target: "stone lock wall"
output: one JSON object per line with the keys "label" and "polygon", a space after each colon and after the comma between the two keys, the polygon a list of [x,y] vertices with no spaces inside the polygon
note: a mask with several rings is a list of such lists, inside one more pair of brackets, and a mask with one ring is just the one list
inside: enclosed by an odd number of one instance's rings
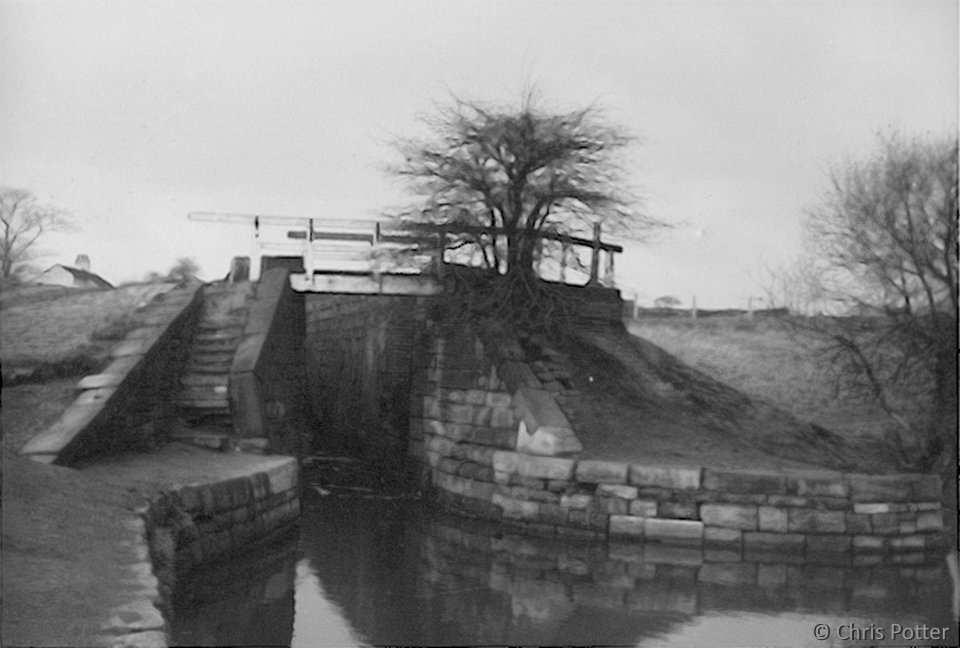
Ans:
{"label": "stone lock wall", "polygon": [[403,456],[407,441],[413,357],[422,330],[424,302],[422,298],[405,296],[306,294],[306,370],[310,391],[309,404],[326,437],[358,445],[361,449],[387,456]]}
{"label": "stone lock wall", "polygon": [[670,466],[579,458],[575,433],[530,365],[525,364],[509,339],[500,339],[499,348],[486,352],[481,343],[437,339],[423,355],[415,386],[408,453],[422,464],[423,477],[443,505],[491,519],[497,519],[540,535],[717,546],[740,551],[790,551],[813,555],[821,553],[921,552],[942,545],[941,481],[934,475],[905,474],[877,476],[823,471],[787,471],[733,470],[696,466]]}
{"label": "stone lock wall", "polygon": [[164,491],[139,512],[144,520],[154,571],[166,591],[164,599],[172,592],[176,575],[186,573],[200,566],[223,558],[229,554],[248,550],[259,543],[267,542],[282,533],[298,520],[300,511],[298,465],[295,458],[278,456],[264,461],[270,463],[257,472],[221,481],[183,485]]}

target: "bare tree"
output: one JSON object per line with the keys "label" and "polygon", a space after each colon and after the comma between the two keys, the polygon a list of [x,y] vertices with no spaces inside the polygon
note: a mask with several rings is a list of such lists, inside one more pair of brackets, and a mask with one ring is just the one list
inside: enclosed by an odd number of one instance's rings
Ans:
{"label": "bare tree", "polygon": [[880,135],[876,153],[866,160],[849,163],[831,175],[829,187],[821,204],[807,214],[805,243],[809,256],[780,278],[784,294],[820,315],[796,320],[823,338],[841,384],[867,392],[897,424],[895,440],[907,464],[926,466],[955,460],[957,400],[956,380],[958,289],[957,261],[958,177],[956,138],[907,140],[897,134]]}
{"label": "bare tree", "polygon": [[40,239],[49,232],[65,230],[71,228],[68,213],[58,208],[38,204],[34,196],[26,190],[11,188],[3,188],[0,192],[0,220],[3,230],[0,240],[0,278],[7,279],[15,276],[24,263],[39,255],[37,245]]}
{"label": "bare tree", "polygon": [[634,209],[634,198],[624,189],[617,156],[631,140],[620,129],[606,124],[595,107],[553,114],[538,108],[531,92],[526,94],[519,107],[501,107],[453,98],[452,104],[438,107],[434,116],[423,119],[434,135],[431,141],[402,140],[398,146],[406,161],[391,170],[410,181],[413,190],[424,198],[397,216],[408,222],[452,225],[451,230],[462,229],[452,247],[468,250],[482,266],[499,274],[533,276],[534,262],[544,255],[557,255],[560,251],[542,246],[538,235],[544,232],[585,235],[600,221],[611,231],[639,231],[661,224]]}
{"label": "bare tree", "polygon": [[166,280],[182,283],[191,282],[197,280],[197,276],[199,271],[199,267],[195,260],[191,257],[179,257],[177,261],[171,268],[167,274]]}

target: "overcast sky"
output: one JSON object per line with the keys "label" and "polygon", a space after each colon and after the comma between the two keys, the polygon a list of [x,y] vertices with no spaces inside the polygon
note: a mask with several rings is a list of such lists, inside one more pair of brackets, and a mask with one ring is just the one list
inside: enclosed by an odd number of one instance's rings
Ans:
{"label": "overcast sky", "polygon": [[510,103],[531,83],[539,88],[546,104],[563,109],[599,103],[610,119],[638,137],[629,157],[629,179],[651,215],[684,225],[646,245],[632,244],[618,262],[618,283],[629,297],[635,290],[645,300],[669,294],[705,307],[744,306],[751,295],[762,295],[762,269],[797,254],[803,209],[817,201],[831,165],[869,152],[878,131],[895,127],[907,134],[956,134],[958,119],[958,9],[956,0],[850,1],[479,1],[161,2],[0,0],[0,185],[30,189],[43,201],[69,209],[81,229],[67,240],[51,240],[44,264],[71,263],[78,252],[90,255],[95,270],[114,283],[141,278],[151,270],[167,270],[179,256],[194,256],[207,280],[226,274],[231,256],[250,252],[250,232],[243,227],[187,222],[187,212],[202,210],[340,218],[372,217],[409,199],[382,167],[393,159],[391,140],[421,132],[416,118],[451,95]]}

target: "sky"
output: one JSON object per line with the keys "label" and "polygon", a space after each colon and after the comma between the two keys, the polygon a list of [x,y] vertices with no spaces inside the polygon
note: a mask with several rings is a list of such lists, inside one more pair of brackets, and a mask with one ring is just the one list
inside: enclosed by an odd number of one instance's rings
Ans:
{"label": "sky", "polygon": [[203,211],[341,218],[373,218],[413,198],[384,168],[398,159],[392,142],[424,133],[421,117],[452,96],[514,105],[525,89],[535,85],[546,107],[562,110],[597,104],[608,119],[636,137],[625,162],[629,187],[642,198],[645,212],[676,226],[645,242],[627,241],[617,261],[617,283],[625,296],[647,304],[666,294],[705,308],[740,307],[765,294],[765,272],[799,255],[802,215],[821,198],[831,168],[870,154],[878,132],[896,129],[909,136],[955,135],[958,127],[958,4],[956,0],[844,1],[572,0],[236,1],[0,0],[0,186],[28,189],[41,201],[70,211],[78,230],[46,239],[42,267],[88,254],[94,270],[115,284],[142,279],[149,271],[166,271],[182,256],[196,259],[206,280],[226,275],[231,257],[252,251],[249,227],[188,221],[188,212]]}

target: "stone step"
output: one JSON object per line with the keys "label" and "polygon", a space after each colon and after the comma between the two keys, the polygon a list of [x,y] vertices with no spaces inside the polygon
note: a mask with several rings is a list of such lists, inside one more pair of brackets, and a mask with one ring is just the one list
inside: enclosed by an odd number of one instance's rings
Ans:
{"label": "stone step", "polygon": [[176,401],[175,403],[181,416],[188,421],[206,420],[207,417],[214,416],[231,417],[230,409],[222,403],[209,401]]}
{"label": "stone step", "polygon": [[193,348],[190,352],[189,358],[197,361],[202,364],[212,362],[226,361],[228,359],[232,359],[235,352],[234,348],[223,348],[202,346]]}
{"label": "stone step", "polygon": [[227,386],[229,382],[229,374],[225,372],[211,373],[213,372],[201,373],[185,372],[180,379],[180,384],[186,387],[191,386]]}
{"label": "stone step", "polygon": [[198,399],[205,400],[210,398],[219,399],[228,399],[228,388],[226,382],[218,384],[195,384],[183,387],[179,392],[178,397],[182,399]]}
{"label": "stone step", "polygon": [[188,363],[185,369],[184,373],[197,375],[201,374],[220,375],[228,376],[232,365],[232,360],[218,363],[214,362],[200,363]]}
{"label": "stone step", "polygon": [[224,337],[202,336],[194,337],[193,350],[224,350],[235,349],[239,344],[240,337]]}
{"label": "stone step", "polygon": [[195,343],[206,343],[211,342],[215,343],[226,342],[234,342],[239,340],[242,336],[242,330],[236,327],[225,328],[209,329],[198,331],[194,338]]}
{"label": "stone step", "polygon": [[197,325],[197,329],[201,331],[216,330],[231,330],[242,331],[246,318],[246,312],[233,316],[225,316],[221,314],[211,315],[208,317],[201,317]]}

